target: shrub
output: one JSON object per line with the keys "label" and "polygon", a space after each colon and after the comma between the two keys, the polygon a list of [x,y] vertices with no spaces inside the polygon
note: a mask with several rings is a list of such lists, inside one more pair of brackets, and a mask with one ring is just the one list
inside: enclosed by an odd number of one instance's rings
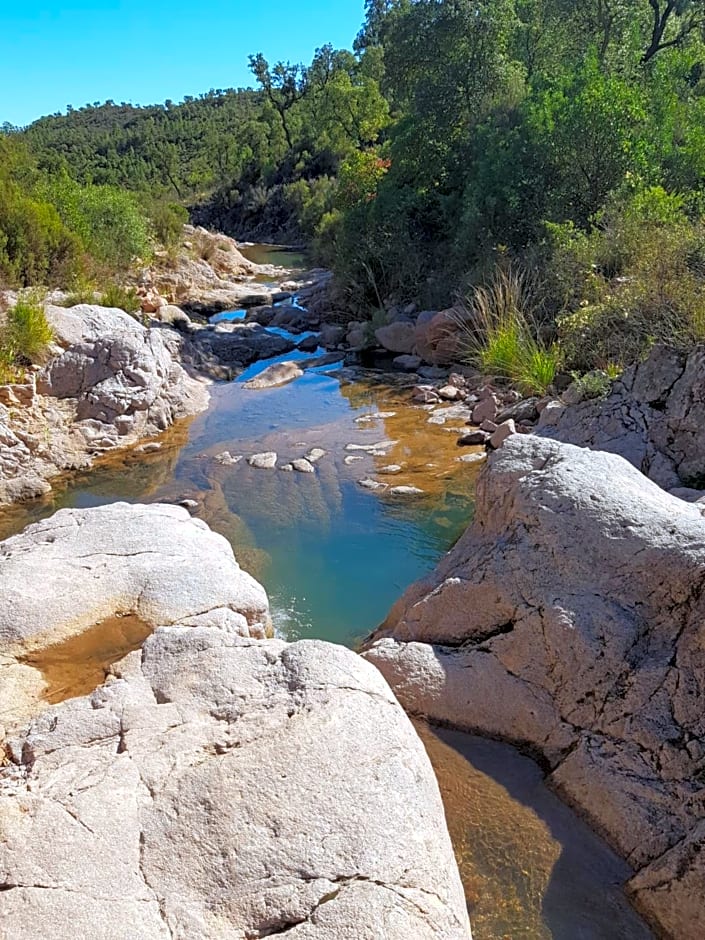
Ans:
{"label": "shrub", "polygon": [[147,212],[153,228],[156,240],[167,249],[175,247],[181,239],[184,224],[188,222],[188,212],[184,207],[173,203],[155,202],[147,206]]}
{"label": "shrub", "polygon": [[139,298],[135,290],[131,288],[126,288],[113,282],[105,290],[100,299],[100,305],[107,307],[112,307],[121,309],[128,313],[136,313],[140,308],[140,303]]}
{"label": "shrub", "polygon": [[72,282],[80,270],[81,262],[81,245],[79,239],[67,229],[52,205],[26,196],[11,184],[0,185],[0,274],[5,281],[14,286],[27,286],[41,284],[64,286]]}
{"label": "shrub", "polygon": [[46,198],[54,204],[64,224],[79,237],[86,252],[98,262],[114,270],[122,269],[128,266],[137,258],[144,260],[150,257],[152,251],[149,222],[132,194],[110,186],[80,186],[66,176],[56,182],[45,186],[43,191]]}
{"label": "shrub", "polygon": [[27,299],[21,299],[8,311],[6,320],[0,328],[0,384],[18,381],[25,366],[43,361],[46,356],[47,348],[52,339],[52,330],[48,323],[42,306]]}

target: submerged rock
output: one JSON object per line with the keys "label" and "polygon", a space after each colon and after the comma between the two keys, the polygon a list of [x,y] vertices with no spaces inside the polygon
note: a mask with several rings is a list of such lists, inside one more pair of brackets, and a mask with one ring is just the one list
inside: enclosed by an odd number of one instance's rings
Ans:
{"label": "submerged rock", "polygon": [[304,373],[297,363],[293,361],[287,361],[285,362],[275,363],[269,366],[256,376],[243,383],[243,388],[252,390],[267,389],[287,384],[296,379],[301,377]]}
{"label": "submerged rock", "polygon": [[247,461],[250,466],[257,469],[273,469],[276,467],[278,456],[275,452],[266,452],[250,456]]}
{"label": "submerged rock", "polygon": [[705,877],[698,855],[691,850],[705,819],[705,692],[703,688],[705,524],[699,508],[667,495],[621,458],[531,436],[513,435],[492,455],[478,485],[475,521],[434,573],[408,590],[374,638],[365,655],[381,669],[407,710],[462,728],[517,742],[542,754],[551,769],[549,780],[640,873],[629,885],[638,907],[669,936],[697,940],[703,932],[701,899],[705,890]]}

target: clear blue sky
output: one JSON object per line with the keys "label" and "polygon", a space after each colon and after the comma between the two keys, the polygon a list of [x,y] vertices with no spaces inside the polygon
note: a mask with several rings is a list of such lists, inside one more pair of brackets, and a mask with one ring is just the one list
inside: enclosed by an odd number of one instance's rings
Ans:
{"label": "clear blue sky", "polygon": [[0,0],[0,31],[4,37],[0,68],[0,121],[23,126],[46,114],[109,99],[146,105],[214,89],[252,85],[247,65],[248,54],[262,51],[270,61],[284,60],[309,62],[315,49],[330,41],[336,48],[350,47],[364,17],[364,0],[249,0],[245,3],[238,0]]}

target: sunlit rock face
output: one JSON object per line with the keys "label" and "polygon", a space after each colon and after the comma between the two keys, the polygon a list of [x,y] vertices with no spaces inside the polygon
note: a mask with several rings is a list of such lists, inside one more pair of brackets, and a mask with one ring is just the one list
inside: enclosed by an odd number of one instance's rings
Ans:
{"label": "sunlit rock face", "polygon": [[0,726],[33,713],[49,697],[55,700],[64,681],[68,695],[82,689],[82,664],[101,681],[100,664],[108,658],[119,659],[159,625],[212,625],[235,633],[264,637],[269,623],[269,607],[264,589],[238,566],[229,543],[179,507],[162,505],[136,506],[120,503],[87,510],[63,510],[0,544]]}
{"label": "sunlit rock face", "polygon": [[[705,735],[703,690],[705,523],[699,509],[667,494],[619,457],[533,437],[515,435],[493,457],[478,484],[475,522],[430,577],[414,585],[395,607],[365,655],[381,669],[406,709],[460,727],[519,742],[541,753],[551,766],[551,783],[601,831],[640,874],[631,887],[637,902],[656,923],[667,925],[678,937],[699,938],[705,929],[701,900],[705,886],[697,854],[686,849],[705,814]],[[679,864],[670,863],[673,879],[653,888],[658,879],[642,875],[652,865],[663,872],[667,854],[680,845]]]}
{"label": "sunlit rock face", "polygon": [[470,935],[462,888],[433,771],[419,739],[380,673],[350,650],[313,640],[292,645],[263,638],[269,627],[269,605],[263,588],[239,568],[227,541],[177,506],[115,504],[97,509],[63,511],[0,544],[0,796],[0,921],[26,940],[128,937],[143,940],[175,937],[244,939],[285,934],[297,938],[364,938],[466,940]]}

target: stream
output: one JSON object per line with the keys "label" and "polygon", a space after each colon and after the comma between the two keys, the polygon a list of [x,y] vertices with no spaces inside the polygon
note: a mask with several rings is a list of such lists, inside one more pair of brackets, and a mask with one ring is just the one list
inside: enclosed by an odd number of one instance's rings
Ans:
{"label": "stream", "polygon": [[[311,369],[290,385],[264,390],[245,390],[243,382],[269,365],[271,361],[257,363],[236,381],[212,385],[209,411],[164,433],[157,452],[114,454],[101,465],[58,483],[48,497],[0,511],[0,540],[63,507],[91,507],[117,501],[142,502],[194,500],[194,513],[231,541],[240,564],[266,586],[277,633],[290,641],[309,636],[353,646],[377,625],[409,584],[431,570],[467,526],[472,514],[474,485],[481,463],[460,463],[455,418],[430,423],[428,409],[411,405],[407,377],[331,366]],[[629,877],[629,868],[545,787],[537,765],[506,745],[421,726],[419,730],[437,774],[465,888],[475,939],[639,940],[653,936],[629,907],[619,885]],[[261,452],[277,452],[279,466],[309,454],[314,447],[323,451],[312,473],[254,469],[246,459]],[[303,255],[251,245],[243,252],[256,262],[303,266]],[[91,648],[98,671],[121,655],[113,639],[109,652]],[[390,482],[386,490],[374,491],[359,484],[368,479]],[[398,485],[420,489],[423,494],[396,496],[390,490]],[[300,353],[278,357],[282,360],[315,356]]]}

